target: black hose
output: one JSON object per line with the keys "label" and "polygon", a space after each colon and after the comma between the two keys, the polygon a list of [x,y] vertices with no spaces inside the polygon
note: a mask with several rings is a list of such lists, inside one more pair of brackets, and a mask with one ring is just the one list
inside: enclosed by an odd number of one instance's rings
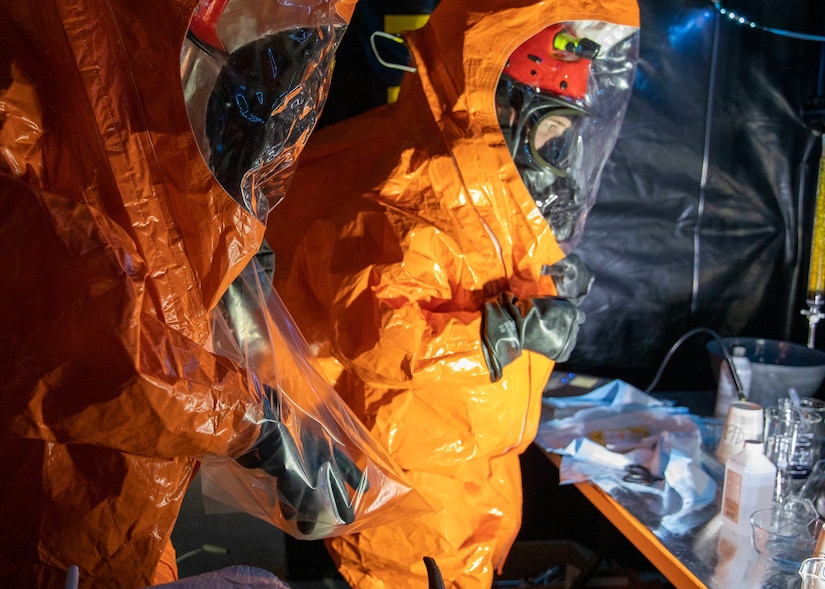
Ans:
{"label": "black hose", "polygon": [[735,367],[732,358],[723,341],[717,333],[711,329],[702,327],[698,327],[690,330],[684,334],[673,344],[661,363],[657,372],[653,380],[644,391],[649,394],[658,383],[668,363],[673,355],[686,340],[695,335],[702,333],[712,336],[720,346],[723,355],[725,360],[729,366],[738,394],[739,400],[743,401],[747,400],[742,384]]}

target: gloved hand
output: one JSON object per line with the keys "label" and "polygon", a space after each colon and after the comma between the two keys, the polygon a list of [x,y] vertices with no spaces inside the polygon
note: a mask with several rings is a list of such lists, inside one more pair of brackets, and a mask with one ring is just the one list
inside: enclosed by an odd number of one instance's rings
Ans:
{"label": "gloved hand", "polygon": [[555,284],[558,297],[569,300],[578,306],[590,291],[594,278],[592,272],[576,254],[569,254],[557,263],[543,268],[542,274],[551,276]]}
{"label": "gloved hand", "polygon": [[559,362],[567,360],[575,345],[579,324],[584,321],[584,314],[570,301],[554,297],[539,297],[520,300],[508,291],[485,303],[482,327],[482,346],[493,383],[501,378],[503,368],[521,355],[523,349],[534,351]]}
{"label": "gloved hand", "polygon": [[592,285],[592,274],[577,256],[571,255],[555,265],[547,267],[544,272],[554,277],[560,297],[537,297],[521,300],[511,293],[506,291],[485,303],[482,321],[482,347],[493,383],[501,378],[503,368],[521,355],[524,349],[539,353],[558,362],[562,362],[568,359],[575,345],[580,324],[584,322],[585,314],[577,307]]}
{"label": "gloved hand", "polygon": [[[323,526],[350,524],[356,518],[347,486],[364,493],[368,484],[366,476],[321,430],[315,431],[307,427],[300,428],[300,446],[282,419],[278,393],[269,387],[265,387],[267,394],[264,398],[265,420],[256,446],[236,460],[243,466],[252,469],[261,469],[277,479],[278,499],[282,514],[287,521],[295,521],[298,529],[303,535],[311,536],[319,523]],[[293,431],[301,424],[293,420]],[[303,425],[318,425],[312,421]]]}

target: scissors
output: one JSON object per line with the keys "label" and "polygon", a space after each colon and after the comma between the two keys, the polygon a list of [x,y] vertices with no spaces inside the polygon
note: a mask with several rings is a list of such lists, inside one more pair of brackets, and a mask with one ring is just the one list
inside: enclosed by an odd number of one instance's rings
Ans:
{"label": "scissors", "polygon": [[663,480],[663,478],[654,475],[644,466],[637,464],[630,464],[625,467],[626,474],[624,476],[622,480],[628,482],[649,486],[656,482]]}

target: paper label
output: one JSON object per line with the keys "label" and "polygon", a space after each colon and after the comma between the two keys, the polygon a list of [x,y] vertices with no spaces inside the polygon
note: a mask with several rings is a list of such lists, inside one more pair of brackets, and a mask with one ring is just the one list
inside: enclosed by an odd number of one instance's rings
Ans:
{"label": "paper label", "polygon": [[621,446],[637,447],[645,437],[651,436],[649,428],[641,426],[633,426],[629,427],[591,431],[588,436],[597,443],[608,448],[621,445]]}
{"label": "paper label", "polygon": [[723,501],[723,515],[729,520],[738,524],[742,481],[742,477],[739,473],[729,470],[726,476],[725,493]]}

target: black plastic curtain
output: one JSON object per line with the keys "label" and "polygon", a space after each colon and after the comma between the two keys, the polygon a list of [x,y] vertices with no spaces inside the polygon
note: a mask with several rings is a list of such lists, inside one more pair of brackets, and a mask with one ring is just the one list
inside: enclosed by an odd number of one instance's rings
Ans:
{"label": "black plastic curtain", "polygon": [[[597,203],[589,217],[579,252],[597,276],[594,288],[584,306],[588,316],[569,368],[622,377],[641,386],[646,385],[669,347],[686,331],[702,325],[724,336],[755,336],[806,343],[807,321],[799,312],[804,306],[808,251],[820,148],[810,101],[818,92],[821,42],[786,37],[784,33],[825,33],[823,3],[798,1],[782,4],[741,0],[715,5],[708,2],[668,2],[646,0],[641,3],[641,51],[634,91],[616,148],[604,172]],[[674,356],[673,369],[664,375],[663,385],[693,387],[710,377],[701,337]],[[781,30],[783,35],[752,26],[748,22]]]}

